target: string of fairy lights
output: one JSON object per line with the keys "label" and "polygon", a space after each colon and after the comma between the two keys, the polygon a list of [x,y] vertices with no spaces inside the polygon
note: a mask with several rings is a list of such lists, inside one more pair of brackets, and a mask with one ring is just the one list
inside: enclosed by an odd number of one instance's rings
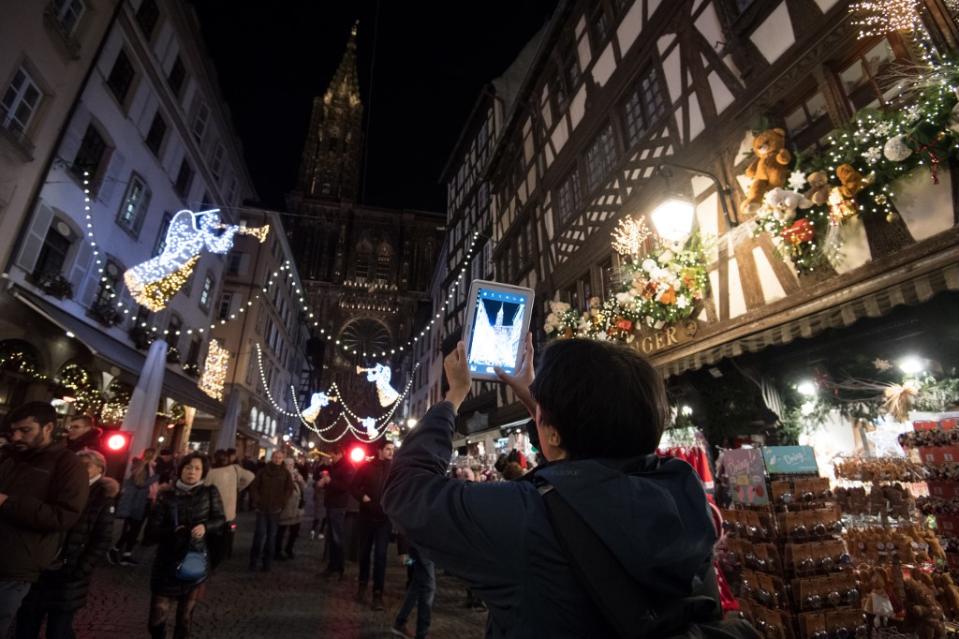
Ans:
{"label": "string of fairy lights", "polygon": [[[298,418],[303,425],[311,430],[325,443],[334,443],[351,433],[360,442],[371,443],[383,437],[387,431],[386,427],[412,387],[413,379],[412,374],[405,388],[391,405],[389,410],[379,417],[361,417],[350,408],[336,382],[332,383],[328,391],[322,394],[327,401],[339,403],[341,409],[339,415],[325,427],[319,428],[303,417],[304,412],[299,405],[295,388],[291,384],[290,391],[295,412],[283,408],[273,396],[268,383],[260,345],[256,343],[256,351],[258,371],[266,398],[276,412],[285,416]],[[331,439],[323,435],[335,427],[342,420],[347,426],[338,436]],[[414,371],[419,367],[418,363],[413,367]],[[362,425],[362,430],[353,422]]]}

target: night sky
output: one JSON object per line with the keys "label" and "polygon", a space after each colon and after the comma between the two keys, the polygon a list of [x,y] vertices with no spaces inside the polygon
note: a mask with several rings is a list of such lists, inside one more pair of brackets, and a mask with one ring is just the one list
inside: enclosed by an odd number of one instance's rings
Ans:
{"label": "night sky", "polygon": [[[438,178],[483,85],[503,72],[534,33],[549,19],[557,0],[502,0],[475,2],[337,2],[310,0],[193,0],[213,60],[261,202],[282,209],[285,195],[294,185],[314,95],[322,95],[342,56],[352,23],[359,18],[358,67],[365,111],[366,173],[363,204],[445,212],[445,191]],[[377,32],[374,61],[374,28]]]}

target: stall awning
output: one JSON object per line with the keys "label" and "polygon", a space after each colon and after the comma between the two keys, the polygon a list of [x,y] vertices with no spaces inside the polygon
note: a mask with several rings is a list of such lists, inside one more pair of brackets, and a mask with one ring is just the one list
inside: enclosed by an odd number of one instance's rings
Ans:
{"label": "stall awning", "polygon": [[[18,287],[14,287],[13,295],[33,310],[63,330],[72,332],[78,341],[95,355],[138,378],[146,359],[144,354],[104,333],[80,319],[66,312],[38,296]],[[194,407],[216,417],[223,417],[225,410],[224,405],[208,396],[198,388],[195,380],[175,372],[168,366],[163,383],[163,394],[182,404]]]}
{"label": "stall awning", "polygon": [[798,338],[810,338],[830,328],[847,327],[864,318],[873,318],[883,316],[896,306],[926,302],[939,292],[959,290],[959,264],[951,264],[944,267],[898,283],[892,284],[822,310],[755,332],[687,354],[682,354],[671,360],[668,356],[654,363],[667,377],[714,364],[727,357],[734,357],[747,353],[754,353],[774,345],[787,344]]}

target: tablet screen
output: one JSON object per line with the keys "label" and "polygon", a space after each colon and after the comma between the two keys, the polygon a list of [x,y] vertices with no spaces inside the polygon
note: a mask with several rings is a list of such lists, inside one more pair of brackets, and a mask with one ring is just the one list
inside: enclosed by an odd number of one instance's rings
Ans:
{"label": "tablet screen", "polygon": [[523,336],[524,316],[527,312],[527,296],[518,293],[479,287],[477,291],[471,329],[470,350],[468,358],[470,369],[473,373],[493,374],[495,366],[501,368],[507,373],[514,374],[519,350],[524,342]]}

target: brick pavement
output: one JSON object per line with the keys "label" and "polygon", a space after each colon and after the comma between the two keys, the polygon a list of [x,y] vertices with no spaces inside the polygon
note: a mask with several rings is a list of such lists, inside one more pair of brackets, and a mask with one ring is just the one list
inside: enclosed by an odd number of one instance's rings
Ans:
{"label": "brick pavement", "polygon": [[[197,607],[194,617],[194,637],[205,639],[310,638],[367,639],[388,637],[390,624],[404,597],[405,570],[398,562],[395,545],[390,546],[386,594],[386,611],[376,613],[354,601],[357,565],[348,561],[346,579],[327,581],[316,577],[322,568],[323,542],[302,535],[297,543],[295,561],[274,562],[271,573],[252,573],[247,570],[248,553],[252,541],[253,515],[246,513],[240,515],[240,524],[233,558],[222,565],[208,583],[205,598]],[[127,639],[147,636],[146,628],[149,600],[149,573],[153,550],[138,548],[139,567],[113,567],[104,562],[95,575],[87,607],[77,614],[75,626],[80,639]],[[431,637],[465,639],[483,637],[486,614],[464,608],[465,592],[461,581],[438,573],[438,587],[433,616]],[[304,521],[304,532],[312,520],[309,512]]]}

